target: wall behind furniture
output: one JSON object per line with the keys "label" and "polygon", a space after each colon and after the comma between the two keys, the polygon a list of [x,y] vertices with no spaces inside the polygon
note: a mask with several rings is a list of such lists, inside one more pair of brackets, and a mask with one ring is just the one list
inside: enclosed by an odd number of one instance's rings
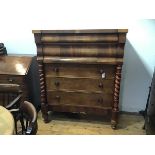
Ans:
{"label": "wall behind furniture", "polygon": [[[56,1],[50,1],[46,0],[42,1],[21,1],[17,0],[11,1],[5,0],[2,5],[0,12],[2,14],[1,18],[0,31],[0,42],[4,42],[5,45],[9,54],[29,54],[36,55],[36,48],[32,31],[34,29],[93,29],[116,28],[128,28],[127,40],[125,48],[124,64],[122,73],[122,77],[120,97],[120,110],[125,111],[133,112],[137,112],[145,108],[148,92],[148,87],[150,86],[154,68],[155,64],[154,57],[155,59],[155,20],[127,20],[115,18],[113,18],[113,13],[111,13],[109,19],[106,18],[107,14],[107,11],[109,15],[109,8],[105,6],[103,10],[102,1],[98,0],[93,1],[89,1],[89,6],[87,1],[71,1],[67,0],[63,1],[58,0]],[[116,13],[115,9],[119,13],[116,7],[111,5],[109,0],[109,6]],[[122,8],[120,14],[122,17],[122,13],[127,8]],[[6,10],[9,10],[8,14]]]}
{"label": "wall behind furniture", "polygon": [[128,111],[135,112],[145,108],[146,103],[149,90],[149,86],[151,85],[151,82],[155,65],[155,20],[140,20],[138,21],[133,21],[132,20],[131,25],[128,26],[129,31],[127,36],[127,40],[125,48],[124,64],[122,73],[123,73],[122,77],[123,79],[121,85],[121,95],[120,99],[121,105],[121,109],[124,111]]}

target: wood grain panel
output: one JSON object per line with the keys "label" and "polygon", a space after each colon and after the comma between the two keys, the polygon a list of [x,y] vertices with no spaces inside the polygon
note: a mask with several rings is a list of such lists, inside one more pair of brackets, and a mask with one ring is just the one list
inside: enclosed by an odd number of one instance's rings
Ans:
{"label": "wood grain panel", "polygon": [[48,34],[42,34],[41,38],[41,42],[46,43],[50,43],[61,42],[59,43],[64,42],[62,43],[67,42],[83,42],[87,43],[90,42],[88,43],[97,42],[118,42],[118,35],[116,34],[103,34],[105,35],[99,34],[92,34],[91,36],[88,34],[50,34],[46,33]]}
{"label": "wood grain panel", "polygon": [[19,84],[19,85],[23,84],[24,81],[23,76],[15,76],[11,75],[13,76],[9,75],[0,75],[0,83],[6,83]]}
{"label": "wood grain panel", "polygon": [[93,57],[58,57],[44,56],[43,61],[46,64],[55,63],[59,63],[74,64],[94,64],[94,65],[98,64],[113,65],[118,65],[123,63],[123,58],[109,58],[107,57],[103,58]]}
{"label": "wood grain panel", "polygon": [[32,59],[31,57],[21,56],[1,56],[0,59],[0,74],[17,75],[26,75],[29,69]]}
{"label": "wood grain panel", "polygon": [[112,94],[92,94],[94,95],[87,93],[82,93],[74,92],[54,91],[48,91],[47,94],[47,99],[49,104],[66,105],[83,105],[88,106],[107,107],[111,107],[113,102]]}
{"label": "wood grain panel", "polygon": [[90,65],[72,64],[73,65],[67,64],[50,64],[46,65],[45,64],[45,68],[46,76],[50,75],[52,77],[68,77],[66,76],[75,77],[80,77],[93,78],[100,79],[104,76],[102,76],[105,72],[105,79],[114,79],[115,71],[115,66],[111,65]]}
{"label": "wood grain panel", "polygon": [[32,33],[37,34],[50,34],[48,33],[53,34],[64,34],[62,33],[67,34],[79,34],[79,33],[83,34],[87,33],[85,34],[91,34],[89,35],[96,33],[94,34],[99,34],[114,33],[127,33],[128,31],[128,29],[80,29],[76,30],[32,30]]}
{"label": "wood grain panel", "polygon": [[113,90],[114,80],[101,80],[103,79],[98,80],[94,79],[78,78],[72,78],[56,77],[48,77],[50,76],[46,77],[46,84],[47,90],[75,90],[73,91],[80,90],[85,90],[89,92],[97,92],[101,93],[104,92],[106,94],[113,94]]}
{"label": "wood grain panel", "polygon": [[124,48],[124,44],[120,44],[120,46],[119,46],[116,44],[108,44],[94,45],[90,45],[86,44],[82,45],[81,44],[79,45],[56,45],[58,46],[54,45],[50,45],[42,46],[44,47],[38,46],[37,52],[38,50],[38,54],[42,52],[47,56],[64,56],[81,57],[115,57],[122,58],[124,53],[123,48]]}

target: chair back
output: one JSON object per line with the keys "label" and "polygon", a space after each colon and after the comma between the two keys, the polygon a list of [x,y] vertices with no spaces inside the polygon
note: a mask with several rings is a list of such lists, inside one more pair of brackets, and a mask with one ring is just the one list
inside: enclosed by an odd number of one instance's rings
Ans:
{"label": "chair back", "polygon": [[35,135],[37,132],[38,128],[37,117],[37,113],[35,108],[33,104],[27,101],[22,102],[22,92],[20,88],[20,85],[16,84],[0,84],[0,105],[1,105],[8,109],[12,114],[14,118],[15,122],[15,130],[16,134],[22,134],[31,135]]}
{"label": "chair back", "polygon": [[35,108],[33,104],[27,101],[23,101],[25,102],[21,103],[20,110],[20,120],[22,128],[22,134],[29,135],[35,135],[37,132],[38,128],[37,117],[37,113]]}
{"label": "chair back", "polygon": [[20,85],[16,84],[12,84],[4,83],[2,84],[0,84],[0,105],[8,109],[12,114],[14,118],[15,122],[15,132],[17,135],[17,119],[16,121],[17,115],[18,113],[11,110],[14,109],[19,109],[22,98],[22,92],[20,88]]}

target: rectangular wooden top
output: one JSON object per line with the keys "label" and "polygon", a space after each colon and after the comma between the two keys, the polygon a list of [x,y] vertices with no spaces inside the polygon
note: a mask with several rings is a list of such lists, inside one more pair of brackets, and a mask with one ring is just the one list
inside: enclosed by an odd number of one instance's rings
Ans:
{"label": "rectangular wooden top", "polygon": [[6,75],[26,75],[29,69],[32,59],[32,57],[24,56],[0,56],[0,74],[3,75],[1,74]]}
{"label": "rectangular wooden top", "polygon": [[32,33],[58,33],[56,34],[61,33],[127,33],[128,31],[128,29],[80,29],[78,30],[32,30]]}

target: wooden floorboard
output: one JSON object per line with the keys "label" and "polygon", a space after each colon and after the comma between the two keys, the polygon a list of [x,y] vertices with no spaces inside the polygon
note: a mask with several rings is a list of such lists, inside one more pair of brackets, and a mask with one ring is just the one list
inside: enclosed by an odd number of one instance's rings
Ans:
{"label": "wooden floorboard", "polygon": [[51,120],[49,123],[44,123],[40,112],[39,111],[38,116],[38,130],[37,134],[40,135],[145,135],[145,130],[142,129],[144,123],[144,119],[142,116],[125,114],[120,114],[118,127],[117,130],[115,130],[111,129],[110,122],[106,120],[103,120],[102,117],[92,118],[79,115],[75,114],[71,115],[59,113],[54,114],[50,114]]}

